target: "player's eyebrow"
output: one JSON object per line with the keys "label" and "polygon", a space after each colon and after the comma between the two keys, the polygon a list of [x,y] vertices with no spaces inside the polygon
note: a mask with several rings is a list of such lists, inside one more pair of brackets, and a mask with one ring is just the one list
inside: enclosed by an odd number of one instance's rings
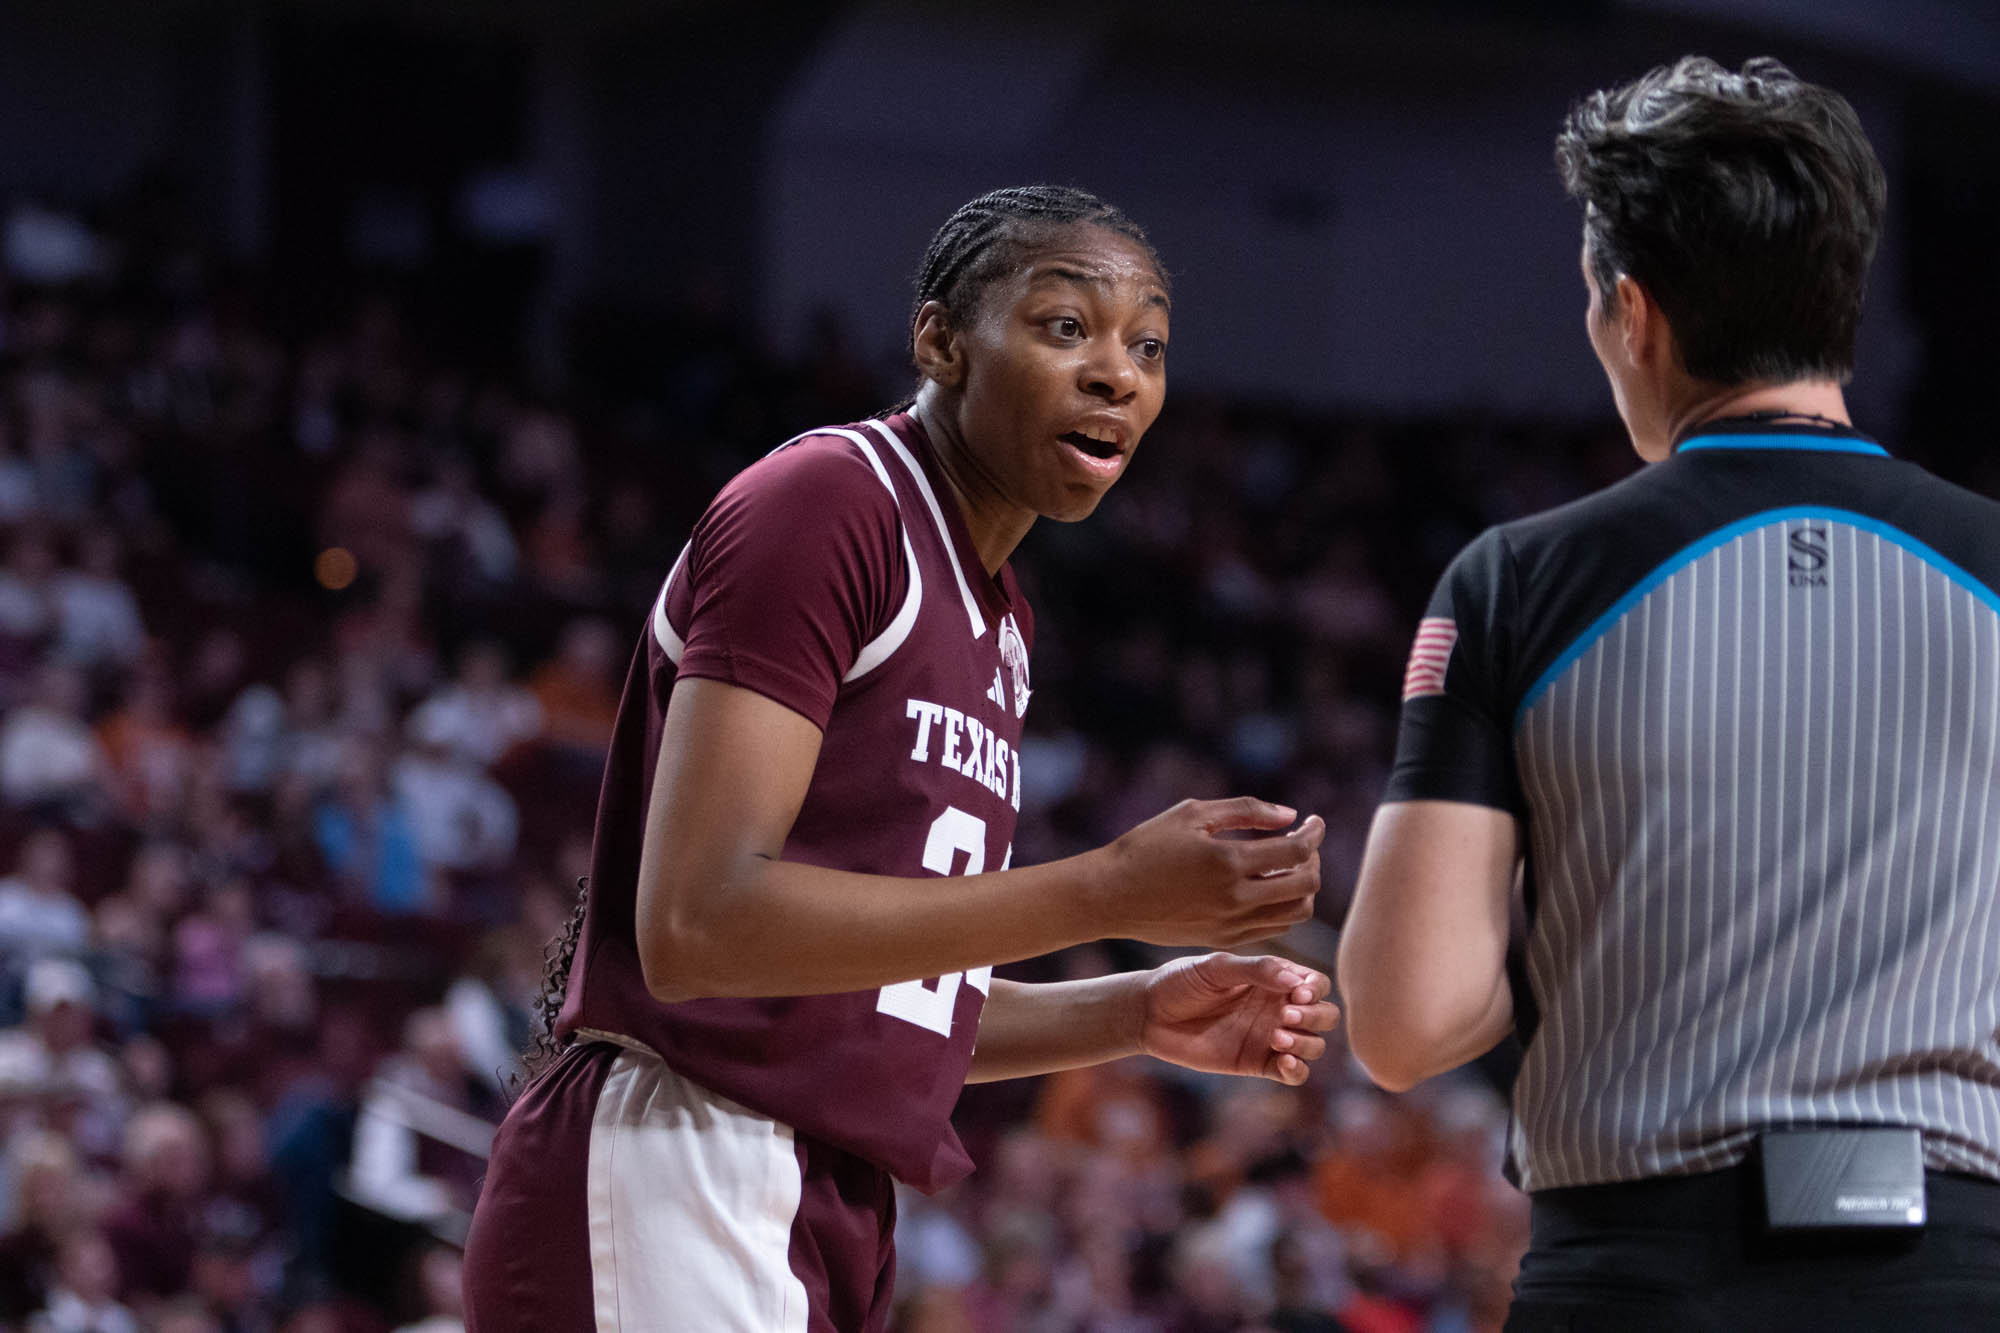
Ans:
{"label": "player's eyebrow", "polygon": [[[1069,266],[1056,262],[1037,266],[1030,275],[1030,285],[1037,285],[1050,280],[1057,280],[1106,292],[1113,288],[1115,282],[1107,273]],[[1170,302],[1164,293],[1156,288],[1147,292],[1142,299],[1143,304],[1171,311]]]}

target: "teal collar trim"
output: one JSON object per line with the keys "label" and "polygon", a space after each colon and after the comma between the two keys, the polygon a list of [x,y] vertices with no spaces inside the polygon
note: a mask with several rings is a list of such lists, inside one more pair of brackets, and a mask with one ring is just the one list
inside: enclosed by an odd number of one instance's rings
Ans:
{"label": "teal collar trim", "polygon": [[1675,452],[1703,449],[1766,449],[1831,452],[1889,457],[1888,451],[1876,442],[1856,436],[1785,432],[1781,433],[1722,433],[1694,436],[1682,442]]}

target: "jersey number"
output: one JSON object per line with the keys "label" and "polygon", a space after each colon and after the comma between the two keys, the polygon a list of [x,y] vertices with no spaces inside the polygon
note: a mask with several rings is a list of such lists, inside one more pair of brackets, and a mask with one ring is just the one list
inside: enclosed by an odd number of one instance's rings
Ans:
{"label": "jersey number", "polygon": [[[931,982],[911,980],[880,988],[877,1011],[949,1037],[960,982],[969,983],[985,995],[990,989],[991,967],[978,967],[966,973],[950,972]],[[933,822],[927,837],[921,865],[926,869],[944,877],[954,874],[975,875],[983,872],[987,825],[981,818],[949,805]],[[956,869],[959,852],[966,857],[963,871]],[[1011,861],[1011,845],[1000,869],[1006,869]]]}

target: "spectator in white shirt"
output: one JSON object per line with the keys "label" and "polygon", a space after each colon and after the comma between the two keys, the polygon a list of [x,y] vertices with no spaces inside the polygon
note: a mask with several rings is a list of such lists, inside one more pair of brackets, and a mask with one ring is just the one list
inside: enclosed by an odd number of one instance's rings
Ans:
{"label": "spectator in white shirt", "polygon": [[59,1130],[85,1154],[108,1154],[116,1149],[128,1109],[118,1063],[95,1042],[95,988],[86,969],[69,959],[44,958],[29,969],[24,990],[29,1021],[19,1027],[0,1033],[0,1091],[15,1108],[10,1132],[32,1126]]}
{"label": "spectator in white shirt", "polygon": [[433,483],[410,500],[409,519],[417,534],[444,558],[452,573],[497,587],[511,580],[517,563],[517,545],[503,512],[477,490],[477,476],[469,460],[459,456],[448,456],[439,462]]}
{"label": "spectator in white shirt", "polygon": [[301,778],[317,795],[333,785],[342,765],[343,730],[336,716],[335,682],[326,661],[313,655],[295,660],[286,672],[284,691],[285,727],[278,746],[283,771]]}
{"label": "spectator in white shirt", "polygon": [[15,806],[51,804],[80,815],[105,802],[109,765],[100,743],[82,718],[87,684],[76,669],[53,662],[44,664],[37,674],[32,701],[12,710],[0,730],[0,796]]}
{"label": "spectator in white shirt", "polygon": [[451,752],[449,737],[437,717],[412,717],[409,746],[394,765],[393,786],[410,815],[420,857],[432,868],[458,873],[501,868],[514,853],[519,817],[512,797],[476,763]]}
{"label": "spectator in white shirt", "polygon": [[56,652],[61,659],[89,670],[110,666],[126,666],[137,660],[145,648],[145,630],[136,596],[120,574],[122,547],[115,530],[100,524],[85,528],[79,539],[78,568],[62,572],[54,579],[54,603],[57,623]]}
{"label": "spectator in white shirt", "polygon": [[80,956],[89,946],[90,917],[73,892],[74,862],[68,836],[57,828],[44,828],[30,834],[21,845],[13,871],[0,881],[0,955],[21,969],[36,959],[53,955]]}
{"label": "spectator in white shirt", "polygon": [[490,1145],[497,1106],[484,1095],[471,1071],[448,1012],[434,1008],[414,1011],[405,1022],[402,1049],[384,1060],[369,1084],[357,1114],[348,1175],[348,1193],[359,1203],[392,1218],[438,1223],[469,1213]]}
{"label": "spectator in white shirt", "polygon": [[120,1275],[115,1255],[105,1237],[95,1230],[81,1230],[63,1245],[59,1262],[59,1279],[44,1311],[30,1319],[29,1333],[141,1333],[141,1325],[130,1310],[115,1299]]}
{"label": "spectator in white shirt", "polygon": [[479,640],[464,648],[456,680],[429,695],[412,713],[411,730],[437,739],[455,754],[488,768],[513,745],[541,733],[541,706],[532,692],[511,680],[507,650],[491,640]]}

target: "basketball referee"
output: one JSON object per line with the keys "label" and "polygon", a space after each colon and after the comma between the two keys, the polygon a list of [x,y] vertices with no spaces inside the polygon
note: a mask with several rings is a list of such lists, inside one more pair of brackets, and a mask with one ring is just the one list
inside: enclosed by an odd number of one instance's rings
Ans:
{"label": "basketball referee", "polygon": [[[1532,1242],[1517,1281],[1508,1330],[2000,1329],[2000,560],[2000,505],[1939,481],[1853,428],[1842,398],[1885,197],[1880,167],[1848,102],[1764,58],[1733,72],[1691,57],[1577,105],[1556,144],[1565,186],[1583,204],[1588,333],[1644,469],[1593,497],[1483,533],[1448,567],[1422,623],[1408,669],[1397,762],[1372,832],[1338,963],[1353,1053],[1382,1085],[1397,1091],[1476,1056],[1516,1029],[1526,1052],[1514,1089],[1510,1163],[1532,1198]],[[1509,902],[1518,880],[1528,923],[1525,950],[1508,964]]]}

